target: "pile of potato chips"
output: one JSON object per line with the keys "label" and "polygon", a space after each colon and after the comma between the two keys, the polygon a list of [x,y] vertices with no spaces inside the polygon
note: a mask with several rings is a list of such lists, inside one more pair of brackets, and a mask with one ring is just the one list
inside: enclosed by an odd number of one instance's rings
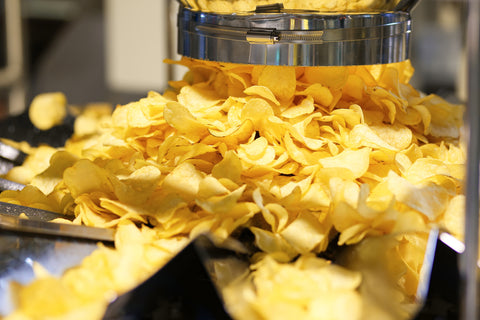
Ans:
{"label": "pile of potato chips", "polygon": [[190,68],[183,80],[171,82],[171,89],[162,94],[151,92],[141,100],[116,107],[111,116],[108,108],[89,107],[77,120],[73,136],[62,149],[22,147],[31,154],[24,165],[11,170],[5,178],[28,184],[22,191],[6,191],[0,194],[0,200],[49,210],[75,216],[74,223],[117,229],[115,249],[101,246],[80,265],[55,278],[47,274],[38,266],[38,280],[27,286],[16,285],[17,309],[8,319],[50,318],[100,318],[111,298],[130,289],[156,271],[195,236],[207,232],[221,239],[235,237],[240,230],[248,229],[258,250],[251,258],[251,270],[236,281],[222,288],[227,308],[235,319],[368,319],[388,319],[362,286],[373,280],[360,268],[348,268],[333,264],[323,255],[332,243],[341,247],[355,244],[357,261],[369,261],[375,256],[382,256],[386,275],[395,285],[388,288],[399,308],[395,318],[408,318],[412,313],[428,232],[434,225],[446,228],[458,238],[462,238],[464,197],[462,193],[465,151],[460,142],[463,108],[434,95],[426,95],[414,89],[408,82],[414,71],[409,61],[386,65],[335,67],[292,67],[243,65],[183,59],[178,63]]}
{"label": "pile of potato chips", "polygon": [[200,10],[205,12],[228,13],[254,11],[257,6],[271,5],[281,3],[285,9],[302,10],[315,10],[325,12],[369,11],[384,10],[392,10],[399,1],[399,0],[353,0],[348,1],[344,0],[255,0],[180,0],[184,5],[195,10]]}

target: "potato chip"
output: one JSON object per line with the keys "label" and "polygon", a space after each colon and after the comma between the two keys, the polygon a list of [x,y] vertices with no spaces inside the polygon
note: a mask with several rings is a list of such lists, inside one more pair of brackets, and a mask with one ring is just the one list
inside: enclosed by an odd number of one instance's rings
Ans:
{"label": "potato chip", "polygon": [[368,148],[363,148],[358,150],[345,150],[336,156],[327,158],[323,158],[318,160],[321,165],[326,168],[337,168],[339,167],[352,172],[354,178],[358,178],[362,176],[367,171],[369,164],[369,155],[371,150]]}
{"label": "potato chip", "polygon": [[317,103],[323,106],[330,106],[333,101],[334,97],[329,88],[326,87],[319,83],[313,83],[313,84],[309,86],[303,91],[297,92],[297,95],[304,95],[308,97],[312,97],[316,103]]}
{"label": "potato chip", "polygon": [[358,75],[354,74],[350,74],[347,78],[346,82],[343,88],[343,90],[344,94],[348,96],[355,101],[360,101],[363,99],[363,95],[365,91],[365,87],[364,80]]}
{"label": "potato chip", "polygon": [[300,105],[291,107],[282,112],[282,117],[289,118],[295,118],[303,115],[310,114],[315,110],[313,99],[311,96],[306,97],[308,98],[303,99]]}
{"label": "potato chip", "polygon": [[38,95],[34,98],[29,108],[29,117],[34,126],[41,130],[47,130],[53,127],[62,123],[67,114],[66,106],[67,102],[66,98],[64,94],[59,92],[54,92],[52,93],[46,93]]}
{"label": "potato chip", "polygon": [[268,253],[278,261],[285,262],[291,261],[298,253],[281,235],[277,233],[273,233],[260,228],[254,227],[249,228],[255,236],[255,244],[264,252]]}
{"label": "potato chip", "polygon": [[278,99],[280,101],[288,101],[293,98],[295,92],[296,86],[296,75],[294,67],[274,66],[266,66],[261,72],[258,81],[258,85],[268,87]]}
{"label": "potato chip", "polygon": [[95,192],[95,191],[108,193],[113,191],[113,187],[108,173],[90,161],[83,159],[75,163],[72,167],[65,169],[64,174],[64,181],[67,187],[68,187],[74,198],[86,193]]}
{"label": "potato chip", "polygon": [[266,127],[266,123],[270,116],[273,116],[274,114],[272,107],[266,101],[262,99],[255,98],[248,101],[245,105],[243,109],[241,114],[241,118],[243,121],[250,120],[253,124],[256,129],[261,129]]}
{"label": "potato chip", "polygon": [[190,112],[190,111],[179,103],[171,102],[166,105],[164,112],[165,119],[169,124],[180,132],[188,135],[188,137],[196,141],[207,134],[207,128],[196,119]]}
{"label": "potato chip", "polygon": [[268,100],[272,102],[276,105],[280,105],[280,103],[277,99],[274,94],[268,87],[264,86],[251,86],[244,90],[244,93],[248,95],[257,95]]}
{"label": "potato chip", "polygon": [[[236,206],[239,199],[242,195],[245,189],[246,185],[245,185],[232,192],[229,192],[225,195],[213,195],[209,197],[198,197],[196,200],[197,205],[198,205],[208,213],[217,214],[229,213]],[[199,188],[199,192],[203,191]],[[203,183],[199,185],[202,187]]]}
{"label": "potato chip", "polygon": [[364,120],[363,113],[360,106],[355,104],[354,104],[349,107],[349,109],[336,109],[331,112],[332,115],[338,115],[344,118],[346,126],[354,127],[355,125],[364,123]]}
{"label": "potato chip", "polygon": [[424,106],[430,111],[431,117],[430,128],[430,132],[433,136],[442,137],[449,137],[458,138],[460,135],[459,127],[462,120],[463,107],[459,105],[453,105],[447,102],[439,97],[435,97],[430,100],[430,102]]}
{"label": "potato chip", "polygon": [[62,180],[63,176],[64,170],[72,166],[76,162],[78,158],[68,152],[64,151],[57,151],[50,159],[50,166],[46,170],[39,174],[34,177],[31,182],[32,185],[35,186],[45,194],[47,195],[51,193],[59,182]]}
{"label": "potato chip", "polygon": [[[67,316],[72,319],[80,319],[83,317],[91,317],[100,318],[105,311],[105,306],[103,301],[95,301],[85,302],[73,296],[71,289],[64,285],[61,280],[50,276],[34,281],[31,286],[25,287],[18,290],[18,304],[22,311],[22,315],[28,319],[36,317],[55,318],[65,317]],[[15,318],[15,313],[12,317]]]}
{"label": "potato chip", "polygon": [[187,200],[192,199],[193,200],[199,189],[200,183],[205,176],[200,172],[191,164],[186,161],[175,168],[171,173],[167,175],[163,181],[162,187],[167,190],[177,192],[183,196],[187,197]]}
{"label": "potato chip", "polygon": [[61,213],[63,212],[62,204],[61,200],[57,199],[55,193],[48,196],[41,191],[37,188],[31,185],[26,185],[23,189],[19,191],[7,190],[1,193],[0,194],[0,201],[27,206],[54,212]]}
{"label": "potato chip", "polygon": [[251,143],[239,145],[243,148],[242,149],[251,159],[256,160],[261,158],[265,152],[268,146],[268,142],[265,138],[261,137],[252,141]]}
{"label": "potato chip", "polygon": [[360,124],[353,128],[349,136],[351,146],[356,148],[363,146],[367,147],[385,149],[395,151],[404,149],[410,146],[413,136],[411,130],[404,126],[395,124],[390,126],[384,125],[369,126]]}
{"label": "potato chip", "polygon": [[395,196],[397,200],[422,213],[429,219],[433,221],[441,214],[445,211],[450,197],[448,190],[434,183],[427,183],[423,185],[415,185],[404,179],[392,172],[390,172],[388,176],[388,188]]}
{"label": "potato chip", "polygon": [[405,173],[406,178],[413,183],[418,183],[426,179],[436,175],[444,175],[449,176],[450,174],[447,164],[446,166],[442,161],[435,159],[420,158],[413,163],[407,170]]}
{"label": "potato chip", "polygon": [[280,233],[287,242],[299,253],[304,254],[313,251],[317,246],[319,251],[323,251],[328,244],[328,237],[330,229],[329,224],[322,223],[319,218],[319,217],[311,213],[300,213],[298,217],[282,231]]}
{"label": "potato chip", "polygon": [[348,69],[343,67],[332,67],[316,67],[306,68],[304,73],[304,77],[307,83],[311,83],[313,84],[317,83],[330,88],[335,89],[340,88],[344,86],[348,78]]}
{"label": "potato chip", "polygon": [[455,195],[450,202],[445,212],[444,217],[442,221],[442,226],[446,228],[446,230],[455,236],[458,240],[464,241],[465,218],[463,214],[462,214],[465,210],[465,195]]}
{"label": "potato chip", "polygon": [[273,316],[277,319],[290,319],[299,315],[304,319],[340,319],[348,315],[339,306],[348,301],[349,305],[348,318],[353,319],[359,319],[361,310],[361,302],[355,290],[360,282],[360,275],[330,264],[324,260],[310,255],[300,257],[294,265],[278,263],[270,256],[266,256],[254,266],[253,280],[255,287],[255,300],[251,301],[255,309],[263,318]]}
{"label": "potato chip", "polygon": [[180,92],[177,96],[178,102],[185,106],[189,106],[189,110],[194,116],[196,112],[203,111],[207,110],[219,105],[222,101],[214,91],[208,88],[203,88],[196,86],[185,86],[181,88]]}
{"label": "potato chip", "polygon": [[101,131],[103,125],[110,122],[111,119],[112,107],[110,104],[91,103],[84,108],[77,116],[74,123],[74,132],[76,137],[80,137],[89,136],[93,135]]}
{"label": "potato chip", "polygon": [[312,210],[321,210],[328,207],[330,204],[330,197],[327,189],[323,184],[317,183],[312,183],[308,189],[303,195],[301,201],[301,205],[308,208]]}
{"label": "potato chip", "polygon": [[50,163],[50,159],[53,154],[57,151],[56,149],[48,146],[39,146],[39,147],[29,151],[29,153],[22,166],[14,167],[6,174],[5,178],[22,184],[26,184],[30,183],[35,176],[48,168]]}
{"label": "potato chip", "polygon": [[292,139],[288,133],[284,136],[284,141],[286,149],[286,150],[291,158],[295,161],[299,163],[304,165],[308,165],[314,163],[314,160],[312,156],[311,152],[304,148],[300,147],[297,146]]}

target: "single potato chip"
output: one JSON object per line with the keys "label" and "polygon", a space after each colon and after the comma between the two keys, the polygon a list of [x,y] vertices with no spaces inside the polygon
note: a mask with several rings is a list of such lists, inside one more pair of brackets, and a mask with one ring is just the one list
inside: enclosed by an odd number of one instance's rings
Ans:
{"label": "single potato chip", "polygon": [[62,123],[67,114],[67,100],[64,94],[59,92],[55,92],[51,93],[38,94],[33,100],[29,108],[29,117],[34,126],[41,130],[47,130]]}
{"label": "single potato chip", "polygon": [[288,101],[293,98],[295,92],[296,86],[296,75],[294,67],[272,66],[266,66],[261,72],[258,81],[258,85],[268,87],[276,97],[281,101]]}

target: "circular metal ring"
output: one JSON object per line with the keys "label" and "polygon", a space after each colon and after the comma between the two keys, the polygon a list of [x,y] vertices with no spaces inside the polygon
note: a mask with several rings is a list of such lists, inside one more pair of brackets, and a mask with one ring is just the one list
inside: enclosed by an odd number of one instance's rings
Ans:
{"label": "circular metal ring", "polygon": [[409,58],[409,44],[411,28],[411,20],[409,12],[388,12],[331,14],[293,11],[287,11],[267,13],[220,14],[192,10],[180,5],[178,17],[178,53],[184,56],[204,60],[248,64],[297,66],[332,66],[382,64],[402,61]]}

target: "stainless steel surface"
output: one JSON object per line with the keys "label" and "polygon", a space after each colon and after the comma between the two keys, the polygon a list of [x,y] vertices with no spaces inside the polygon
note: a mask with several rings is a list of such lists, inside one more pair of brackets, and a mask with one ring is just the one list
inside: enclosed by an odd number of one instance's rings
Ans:
{"label": "stainless steel surface", "polygon": [[461,279],[463,280],[461,293],[462,303],[462,320],[479,319],[479,305],[478,289],[479,281],[477,263],[478,259],[479,225],[479,186],[480,142],[480,65],[478,60],[480,53],[480,5],[478,0],[470,0],[468,3],[469,7],[468,14],[467,35],[468,91],[467,96],[466,125],[468,130],[466,176],[466,183],[465,187],[466,193],[465,224],[465,253],[461,262]]}
{"label": "stainless steel surface", "polygon": [[26,157],[27,156],[23,152],[18,149],[4,143],[0,142],[0,157],[10,161],[16,164],[22,164]]}
{"label": "stainless steel surface", "polygon": [[394,8],[394,11],[398,11],[411,12],[416,6],[418,4],[419,0],[400,0],[396,5]]}
{"label": "stainless steel surface", "polygon": [[20,150],[4,143],[0,142],[0,175],[4,175],[9,171],[16,165],[21,165],[24,161],[26,159],[27,155]]}
{"label": "stainless steel surface", "polygon": [[181,55],[193,58],[214,61],[251,64],[299,66],[363,65],[399,62],[409,58],[409,43],[411,28],[410,14],[405,12],[354,13],[342,14],[323,14],[283,10],[277,13],[219,14],[196,11],[180,6],[178,18],[178,51]]}
{"label": "stainless steel surface", "polygon": [[71,217],[57,213],[45,210],[18,205],[8,203],[0,201],[0,214],[3,214],[15,217],[19,217],[23,213],[30,219],[38,220],[43,221],[50,221],[57,218],[71,219]]}
{"label": "stainless steel surface", "polygon": [[40,235],[57,236],[80,239],[113,242],[115,233],[112,229],[107,229],[62,223],[49,222],[38,220],[31,220],[3,214],[0,214],[0,230],[5,230],[28,233]]}
{"label": "stainless steel surface", "polygon": [[[115,234],[113,230],[61,223],[48,222],[52,219],[69,217],[54,212],[0,202],[0,317],[13,311],[14,304],[10,296],[10,282],[14,281],[23,284],[29,283],[35,279],[34,264],[38,263],[52,275],[59,276],[69,268],[78,265],[82,260],[96,249],[100,240],[108,246],[114,241]],[[23,213],[27,214],[28,219],[18,217]]]}
{"label": "stainless steel surface", "polygon": [[[56,236],[98,241],[113,242],[115,234],[114,230],[110,229],[92,227],[63,223],[48,222],[53,219],[58,218],[62,218],[69,219],[69,216],[64,215],[44,210],[23,206],[0,202],[0,230],[4,230],[41,235]],[[19,218],[23,212],[29,219]]]}
{"label": "stainless steel surface", "polygon": [[[25,187],[23,186],[25,185],[18,183],[8,180],[0,178],[0,193],[1,191],[10,190],[21,190]],[[1,173],[1,169],[0,171]]]}
{"label": "stainless steel surface", "polygon": [[428,293],[430,278],[431,280],[431,273],[435,257],[435,253],[436,245],[439,234],[439,229],[435,228],[430,231],[428,239],[427,246],[424,257],[422,267],[420,271],[419,280],[416,296],[417,300],[423,302],[426,298]]}
{"label": "stainless steel surface", "polygon": [[35,279],[34,264],[37,263],[47,270],[47,272],[56,277],[61,276],[67,269],[79,265],[83,259],[99,247],[96,242],[90,241],[83,241],[78,239],[70,238],[41,237],[24,233],[18,233],[3,231],[0,234],[0,318],[14,311],[14,303],[10,291],[10,282],[15,282],[26,285]]}

